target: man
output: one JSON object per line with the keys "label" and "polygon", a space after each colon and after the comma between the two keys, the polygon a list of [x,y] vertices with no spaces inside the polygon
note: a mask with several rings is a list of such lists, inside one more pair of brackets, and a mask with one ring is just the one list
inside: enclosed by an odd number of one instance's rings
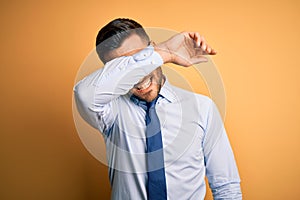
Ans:
{"label": "man", "polygon": [[195,32],[184,32],[176,35],[166,41],[156,45],[152,43],[141,25],[131,19],[115,19],[100,30],[96,40],[96,49],[99,57],[105,65],[103,69],[99,69],[76,84],[74,90],[77,107],[82,117],[92,126],[100,131],[105,139],[109,169],[109,176],[112,189],[112,199],[130,200],[135,199],[204,199],[206,190],[204,178],[206,174],[215,199],[241,199],[240,180],[234,158],[222,121],[215,105],[208,97],[180,89],[171,85],[163,74],[160,66],[165,63],[173,63],[186,67],[199,63],[207,61],[204,55],[208,54],[213,55],[217,53],[206,42],[204,38]]}

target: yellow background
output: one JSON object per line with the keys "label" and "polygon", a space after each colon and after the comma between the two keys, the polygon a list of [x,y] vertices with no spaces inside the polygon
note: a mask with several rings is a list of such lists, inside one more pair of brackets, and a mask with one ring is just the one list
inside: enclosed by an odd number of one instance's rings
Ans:
{"label": "yellow background", "polygon": [[[147,27],[163,27],[179,31],[188,30],[199,31],[219,53],[214,59],[222,77],[226,91],[227,101],[225,125],[234,150],[241,177],[244,199],[297,199],[300,195],[299,181],[300,175],[300,158],[298,154],[300,149],[300,77],[299,44],[300,28],[300,2],[295,0],[243,1],[114,1],[90,1],[0,1],[1,29],[1,74],[0,85],[1,93],[0,104],[1,108],[0,145],[0,199],[79,199],[109,199],[109,186],[106,167],[91,156],[82,144],[77,134],[72,117],[72,89],[77,71],[86,56],[94,47],[95,39],[98,29],[116,17],[131,17]],[[209,193],[207,199],[212,199]]]}

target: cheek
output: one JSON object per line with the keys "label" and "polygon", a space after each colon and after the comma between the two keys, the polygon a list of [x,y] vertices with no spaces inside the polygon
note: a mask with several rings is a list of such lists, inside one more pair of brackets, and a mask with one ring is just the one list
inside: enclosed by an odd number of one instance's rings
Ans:
{"label": "cheek", "polygon": [[135,91],[135,89],[133,88],[129,90],[129,93],[134,93]]}
{"label": "cheek", "polygon": [[129,91],[133,94],[133,95],[138,96],[140,93],[135,89],[133,89]]}

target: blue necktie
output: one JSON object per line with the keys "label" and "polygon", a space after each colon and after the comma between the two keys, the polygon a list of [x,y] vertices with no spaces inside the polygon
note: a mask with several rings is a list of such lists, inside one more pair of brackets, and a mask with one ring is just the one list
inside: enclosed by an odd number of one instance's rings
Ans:
{"label": "blue necktie", "polygon": [[148,103],[141,101],[137,100],[133,95],[131,98],[134,102],[142,107],[146,110],[146,144],[147,148],[146,152],[147,162],[147,173],[148,177],[147,186],[147,194],[148,200],[167,200],[167,194],[165,174],[164,163],[163,148],[161,132],[159,119],[156,112],[155,107],[158,97],[153,101]]}

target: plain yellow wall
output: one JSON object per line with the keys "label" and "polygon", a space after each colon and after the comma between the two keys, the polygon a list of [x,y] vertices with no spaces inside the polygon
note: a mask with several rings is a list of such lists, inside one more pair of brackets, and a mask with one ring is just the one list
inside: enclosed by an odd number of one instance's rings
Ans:
{"label": "plain yellow wall", "polygon": [[[300,104],[300,63],[299,59],[300,13],[300,2],[295,0],[239,1],[151,1],[144,3],[140,1],[97,1],[0,1],[1,41],[1,94],[0,103],[1,107],[0,146],[0,199],[79,199],[109,199],[109,186],[106,167],[91,156],[82,144],[77,134],[72,117],[72,89],[77,71],[86,56],[94,47],[95,37],[99,28],[116,17],[131,17],[147,27],[163,27],[179,31],[188,30],[199,31],[219,53],[213,58],[223,79],[227,98],[227,111],[225,123],[235,154],[241,177],[244,199],[297,199],[300,195],[299,185],[300,171]],[[212,199],[209,193],[207,199]]]}

